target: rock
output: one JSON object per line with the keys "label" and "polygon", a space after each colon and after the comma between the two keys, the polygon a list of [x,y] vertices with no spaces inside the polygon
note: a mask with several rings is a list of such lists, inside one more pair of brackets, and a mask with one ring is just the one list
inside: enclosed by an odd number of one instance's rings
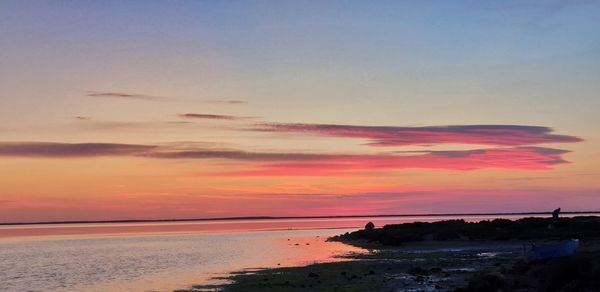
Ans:
{"label": "rock", "polygon": [[375,227],[374,223],[370,222],[368,222],[365,226],[365,230],[371,230],[375,228]]}
{"label": "rock", "polygon": [[442,269],[438,267],[434,267],[429,270],[429,271],[433,273],[438,273],[442,272]]}
{"label": "rock", "polygon": [[488,272],[486,273],[480,273],[473,277],[470,281],[468,287],[468,291],[503,291],[508,287],[508,283],[503,275],[497,272]]}
{"label": "rock", "polygon": [[414,275],[428,275],[429,273],[428,271],[420,267],[414,267],[410,269],[409,269],[408,273]]}

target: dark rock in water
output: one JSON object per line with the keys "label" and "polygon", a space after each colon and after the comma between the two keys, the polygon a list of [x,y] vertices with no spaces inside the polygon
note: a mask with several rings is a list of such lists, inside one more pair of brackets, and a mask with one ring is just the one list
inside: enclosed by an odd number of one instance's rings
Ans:
{"label": "dark rock in water", "polygon": [[428,271],[420,267],[414,267],[409,270],[408,273],[414,275],[428,275],[429,273]]}
{"label": "dark rock in water", "polygon": [[375,227],[374,223],[370,222],[368,222],[365,226],[365,230],[373,230]]}
{"label": "dark rock in water", "polygon": [[508,285],[506,278],[501,274],[497,272],[489,272],[485,273],[481,273],[472,278],[467,288],[467,291],[505,291]]}
{"label": "dark rock in water", "polygon": [[438,267],[433,267],[432,269],[431,267],[429,271],[433,273],[438,273],[442,272],[442,269]]}

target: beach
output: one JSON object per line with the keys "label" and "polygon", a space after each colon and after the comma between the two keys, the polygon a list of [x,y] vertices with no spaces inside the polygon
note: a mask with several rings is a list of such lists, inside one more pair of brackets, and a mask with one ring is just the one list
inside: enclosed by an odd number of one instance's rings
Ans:
{"label": "beach", "polygon": [[[230,284],[215,286],[205,286],[199,285],[185,291],[205,291],[213,289],[228,291],[494,291],[499,289],[503,291],[590,291],[597,286],[599,268],[596,262],[600,255],[599,251],[600,217],[576,217],[557,220],[538,218],[528,218],[514,221],[498,220],[468,223],[455,220],[429,224],[424,229],[421,223],[390,226],[375,230],[363,230],[332,237],[332,241],[339,241],[369,249],[368,253],[344,255],[349,261],[316,264],[300,267],[288,267],[235,273],[229,277]],[[542,261],[524,261],[523,246],[532,243],[549,243],[558,242],[574,236],[580,238],[582,245],[574,256],[546,259]],[[417,227],[432,233],[415,234],[404,238],[404,242],[388,240],[396,235],[394,229],[410,229]],[[458,237],[448,236],[448,232],[455,232],[447,225],[455,225],[464,231]],[[463,228],[470,224],[471,232]],[[473,230],[477,230],[479,238],[474,236]],[[465,239],[466,234],[474,237]],[[547,228],[552,222],[553,228]]]}
{"label": "beach", "polygon": [[208,291],[212,289],[227,291],[452,291],[464,285],[470,276],[476,272],[498,266],[508,266],[520,249],[520,245],[512,244],[480,244],[476,245],[460,244],[451,246],[430,243],[428,246],[414,245],[404,248],[382,250],[367,254],[346,256],[350,261],[317,264],[301,267],[278,268],[234,274],[229,278],[234,283],[218,286],[196,286],[192,289],[180,291]]}

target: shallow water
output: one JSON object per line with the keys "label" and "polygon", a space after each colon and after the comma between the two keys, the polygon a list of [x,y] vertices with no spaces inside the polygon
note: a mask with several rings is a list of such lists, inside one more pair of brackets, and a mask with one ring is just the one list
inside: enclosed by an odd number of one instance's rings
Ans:
{"label": "shallow water", "polygon": [[324,243],[326,237],[345,230],[329,230],[266,231],[221,233],[152,235],[126,235],[98,236],[82,238],[66,237],[29,240],[7,240],[0,242],[0,291],[171,291],[176,288],[186,288],[192,284],[211,283],[211,277],[242,268],[255,268],[275,266],[279,264],[287,266],[330,260],[335,254],[357,250],[339,243]]}

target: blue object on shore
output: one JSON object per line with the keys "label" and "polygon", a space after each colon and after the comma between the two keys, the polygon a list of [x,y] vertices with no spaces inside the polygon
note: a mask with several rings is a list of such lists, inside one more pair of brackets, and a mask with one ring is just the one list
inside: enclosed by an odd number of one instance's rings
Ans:
{"label": "blue object on shore", "polygon": [[575,253],[579,246],[579,239],[570,239],[572,240],[561,241],[563,242],[552,244],[539,244],[523,245],[526,260],[531,261],[541,260],[551,258],[570,256]]}

